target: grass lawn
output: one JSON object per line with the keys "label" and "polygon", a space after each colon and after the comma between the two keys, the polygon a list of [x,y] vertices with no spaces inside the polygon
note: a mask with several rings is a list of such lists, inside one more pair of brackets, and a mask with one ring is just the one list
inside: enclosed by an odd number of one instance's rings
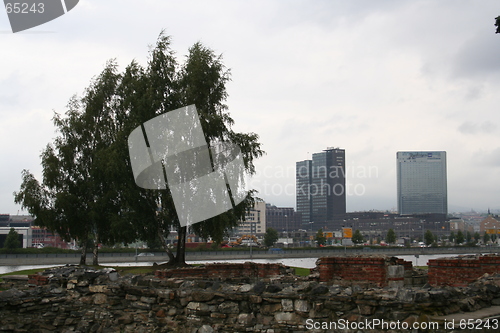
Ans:
{"label": "grass lawn", "polygon": [[[151,274],[160,268],[153,266],[131,266],[127,267],[117,266],[89,266],[95,269],[102,269],[108,267],[114,268],[120,275],[131,274]],[[1,277],[7,275],[28,275],[35,274],[42,271],[46,270],[48,268],[41,268],[37,269],[33,269],[17,271],[3,274],[0,275],[0,281],[2,281]],[[295,270],[295,274],[299,276],[308,276],[310,273],[310,269],[306,268],[297,267],[293,267]]]}
{"label": "grass lawn", "polygon": [[310,274],[310,269],[306,268],[297,267],[293,267],[295,268],[295,274],[298,276],[309,276]]}
{"label": "grass lawn", "polygon": [[[121,275],[130,274],[147,274],[154,273],[158,268],[151,266],[144,266],[118,267],[114,267],[110,266],[113,268]],[[100,267],[103,268],[105,267]]]}

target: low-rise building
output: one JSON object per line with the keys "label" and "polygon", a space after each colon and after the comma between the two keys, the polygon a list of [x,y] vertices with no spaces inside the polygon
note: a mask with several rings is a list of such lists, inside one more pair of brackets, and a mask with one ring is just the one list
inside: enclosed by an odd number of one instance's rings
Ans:
{"label": "low-rise building", "polygon": [[485,233],[485,232],[489,234],[496,234],[500,233],[500,217],[497,215],[488,215],[487,217],[480,222],[480,231],[481,235]]}
{"label": "low-rise building", "polygon": [[265,202],[261,201],[256,201],[253,208],[247,211],[244,221],[240,221],[239,226],[234,230],[235,234],[244,235],[264,235],[266,231],[266,206]]}

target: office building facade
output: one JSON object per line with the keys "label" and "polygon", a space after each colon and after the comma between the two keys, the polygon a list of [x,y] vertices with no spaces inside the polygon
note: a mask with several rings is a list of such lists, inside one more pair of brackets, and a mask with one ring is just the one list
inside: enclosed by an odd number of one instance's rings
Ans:
{"label": "office building facade", "polygon": [[270,204],[266,204],[266,228],[272,228],[280,232],[288,232],[295,231],[300,229],[304,229],[302,226],[302,218],[300,213],[296,212],[293,207],[277,207]]}
{"label": "office building facade", "polygon": [[311,187],[312,179],[312,160],[306,160],[304,161],[296,162],[296,202],[297,212],[301,213],[303,223],[311,221],[312,207]]}
{"label": "office building facade", "polygon": [[327,148],[326,150],[312,155],[312,160],[301,161],[296,163],[297,212],[301,213],[303,223],[322,222],[333,219],[334,215],[345,214],[346,210],[346,191],[345,168],[345,150],[337,148]]}
{"label": "office building facade", "polygon": [[398,212],[401,214],[425,214],[432,213],[447,214],[448,210],[447,199],[447,192],[446,151],[424,151],[422,152],[397,152],[397,184]]}

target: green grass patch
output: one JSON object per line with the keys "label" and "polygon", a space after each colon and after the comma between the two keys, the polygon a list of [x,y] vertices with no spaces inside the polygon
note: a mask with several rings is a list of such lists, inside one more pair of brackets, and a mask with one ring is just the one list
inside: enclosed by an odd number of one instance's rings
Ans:
{"label": "green grass patch", "polygon": [[113,267],[120,275],[131,274],[147,274],[154,273],[157,269],[156,267],[150,266],[137,266],[135,267]]}
{"label": "green grass patch", "polygon": [[[147,274],[154,273],[158,268],[151,266],[132,266],[128,267],[114,266],[97,266],[89,265],[89,267],[92,267],[97,270],[102,269],[108,267],[114,268],[120,275],[131,274]],[[40,268],[36,269],[32,269],[16,271],[3,274],[0,274],[0,281],[3,281],[2,276],[11,275],[28,275],[35,274],[39,272],[42,272],[50,268]]]}
{"label": "green grass patch", "polygon": [[298,267],[294,267],[295,271],[295,275],[300,276],[309,276],[310,274],[310,269],[306,268]]}
{"label": "green grass patch", "polygon": [[131,274],[147,274],[155,272],[158,268],[153,266],[114,266],[88,265],[88,267],[92,267],[94,269],[98,270],[106,268],[112,268],[116,270],[120,275]]}
{"label": "green grass patch", "polygon": [[414,266],[414,268],[416,268],[424,270],[428,270],[428,266]]}

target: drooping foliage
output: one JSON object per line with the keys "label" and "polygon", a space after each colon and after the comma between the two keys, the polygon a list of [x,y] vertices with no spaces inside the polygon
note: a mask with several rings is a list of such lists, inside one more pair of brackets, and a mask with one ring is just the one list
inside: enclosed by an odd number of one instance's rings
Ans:
{"label": "drooping foliage", "polygon": [[[94,243],[94,264],[97,264],[97,252],[98,244],[128,243],[138,239],[147,240],[159,239],[171,257],[171,263],[181,264],[185,263],[184,245],[187,228],[180,226],[170,190],[143,189],[135,185],[128,152],[127,139],[132,130],[158,115],[193,103],[197,108],[207,144],[212,146],[222,142],[234,142],[240,147],[246,172],[250,174],[254,173],[253,160],[263,154],[257,135],[253,133],[239,133],[232,130],[233,120],[228,113],[226,84],[230,79],[230,72],[223,65],[221,56],[215,55],[213,51],[198,42],[190,48],[185,62],[179,65],[172,49],[170,37],[162,32],[150,53],[148,64],[144,67],[133,61],[119,74],[115,60],[108,62],[102,73],[93,80],[81,98],[73,96],[64,115],[56,114],[53,121],[60,135],[42,152],[43,179],[41,183],[27,170],[23,170],[23,179],[20,191],[14,194],[16,200],[35,217],[35,223],[56,232],[66,240],[75,239],[84,245],[91,239]],[[204,238],[211,238],[219,244],[232,227],[236,226],[253,204],[254,191],[249,191],[246,199],[232,210],[192,226],[192,230]],[[165,243],[165,239],[172,230],[177,230],[179,240],[175,257]],[[83,246],[81,263],[85,263],[85,246]]]}

